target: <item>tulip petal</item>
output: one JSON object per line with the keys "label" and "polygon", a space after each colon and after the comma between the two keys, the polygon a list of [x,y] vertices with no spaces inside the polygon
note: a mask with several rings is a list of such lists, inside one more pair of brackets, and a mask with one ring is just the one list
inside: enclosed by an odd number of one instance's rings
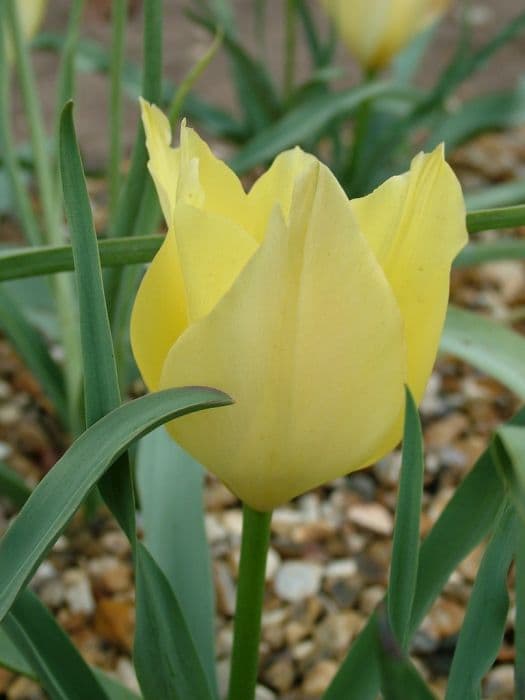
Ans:
{"label": "tulip petal", "polygon": [[298,177],[287,224],[279,207],[274,209],[264,241],[240,273],[235,283],[208,315],[190,326],[172,347],[164,365],[160,387],[197,383],[219,387],[231,393],[236,403],[213,413],[205,411],[173,422],[168,428],[179,443],[214,473],[251,507],[265,511],[312,487],[367,464],[372,453],[388,438],[402,411],[406,353],[400,312],[391,290],[378,263],[356,225],[347,199],[335,179],[325,167],[315,162]]}
{"label": "tulip petal", "polygon": [[246,231],[230,221],[184,204],[178,204],[175,209],[174,218],[174,227],[186,296],[189,321],[193,322],[210,312],[236,279],[241,270],[257,249],[257,242]]}
{"label": "tulip petal", "polygon": [[171,148],[171,130],[167,117],[155,106],[141,100],[142,115],[146,136],[146,143],[150,159],[148,165],[157,189],[168,228],[172,228],[174,209],[178,201],[183,201],[197,208],[204,208],[210,212],[232,220],[242,227],[247,228],[250,220],[246,203],[246,194],[239,179],[226,164],[214,156],[207,144],[190,128],[182,122],[179,148]]}
{"label": "tulip petal", "polygon": [[391,178],[367,197],[351,200],[352,209],[394,292],[404,320],[408,368],[408,384],[417,402],[421,399],[436,356],[448,302],[450,269],[453,259],[467,241],[464,202],[460,186],[453,172],[444,159],[443,148],[439,146],[431,155],[419,154],[412,162],[410,171],[403,175]]}
{"label": "tulip petal", "polygon": [[288,220],[296,178],[317,160],[297,147],[282,153],[276,157],[271,166],[254,184],[248,194],[247,198],[251,213],[250,230],[258,242],[263,240],[271,214],[276,204],[280,205],[285,221]]}
{"label": "tulip petal", "polygon": [[130,332],[133,354],[147,387],[153,391],[158,389],[162,367],[170,348],[188,324],[186,296],[175,237],[171,230],[164,241],[145,274],[136,297],[131,316]]}

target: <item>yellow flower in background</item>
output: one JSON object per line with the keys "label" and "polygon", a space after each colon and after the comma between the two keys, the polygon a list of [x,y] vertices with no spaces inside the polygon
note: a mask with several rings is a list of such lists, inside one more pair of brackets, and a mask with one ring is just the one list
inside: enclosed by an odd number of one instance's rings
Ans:
{"label": "yellow flower in background", "polygon": [[343,40],[349,49],[366,69],[379,69],[385,67],[396,54],[407,45],[414,36],[442,16],[449,4],[450,0],[365,0],[321,0],[332,17]]}
{"label": "yellow flower in background", "polygon": [[458,181],[444,159],[442,148],[415,157],[407,174],[392,178],[367,197],[350,201],[328,168],[298,148],[281,154],[247,194],[235,174],[213,154],[193,130],[182,125],[179,148],[171,149],[169,122],[156,107],[141,103],[152,173],[168,226],[168,235],[142,281],[132,313],[131,336],[134,355],[149,390],[192,384],[215,386],[231,394],[236,403],[219,411],[205,411],[173,421],[167,428],[178,442],[252,508],[266,511],[320,484],[372,463],[393,448],[401,437],[405,382],[420,400],[434,362],[447,305],[451,262],[466,240],[464,203]]}
{"label": "yellow flower in background", "polygon": [[[23,35],[28,41],[35,35],[43,20],[47,4],[47,0],[17,0],[15,3]],[[9,37],[6,46],[8,64],[12,62],[14,54],[12,44]]]}

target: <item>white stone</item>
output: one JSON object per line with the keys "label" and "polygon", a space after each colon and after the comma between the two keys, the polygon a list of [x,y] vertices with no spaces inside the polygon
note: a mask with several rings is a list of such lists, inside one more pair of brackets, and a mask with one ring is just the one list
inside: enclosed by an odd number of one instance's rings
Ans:
{"label": "white stone", "polygon": [[366,529],[381,535],[390,536],[393,530],[393,516],[385,507],[378,503],[364,503],[362,504],[356,504],[350,507],[348,512],[350,520],[361,528]]}
{"label": "white stone", "polygon": [[320,588],[323,570],[320,565],[313,563],[297,561],[285,561],[278,570],[275,578],[274,585],[275,592],[280,598],[289,602],[295,602],[303,600],[318,593]]}
{"label": "white stone", "polygon": [[93,597],[89,580],[85,572],[80,569],[71,569],[66,571],[63,577],[63,581],[65,589],[65,598],[71,611],[81,613],[88,615],[93,613],[95,609],[95,602]]}

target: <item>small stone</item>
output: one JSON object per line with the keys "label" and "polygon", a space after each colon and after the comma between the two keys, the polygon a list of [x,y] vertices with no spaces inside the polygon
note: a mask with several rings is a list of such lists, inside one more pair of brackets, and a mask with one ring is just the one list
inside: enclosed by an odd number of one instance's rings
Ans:
{"label": "small stone", "polygon": [[126,687],[132,691],[140,695],[140,686],[139,686],[134,668],[130,660],[125,657],[120,657],[117,662],[115,670],[117,676]]}
{"label": "small stone", "polygon": [[361,615],[355,611],[348,611],[343,613],[329,614],[317,628],[315,631],[315,635],[319,648],[331,655],[333,654],[339,657],[347,650],[351,642],[363,627],[365,621]]}
{"label": "small stone", "polygon": [[72,613],[82,613],[86,615],[92,614],[95,609],[95,603],[93,597],[89,580],[85,572],[81,569],[69,569],[63,574],[64,596],[69,608]]}
{"label": "small stone", "polygon": [[455,411],[429,425],[425,431],[425,443],[428,448],[440,448],[450,446],[453,441],[467,431],[469,426],[469,420],[466,415],[458,411]]}
{"label": "small stone", "polygon": [[39,588],[38,592],[39,596],[46,605],[51,608],[57,608],[61,606],[65,599],[65,589],[63,583],[58,577],[44,582]]}
{"label": "small stone", "polygon": [[[430,626],[439,639],[449,637],[458,634],[462,624],[465,613],[465,608],[457,603],[444,598],[440,598],[430,612],[428,616],[430,622]],[[425,629],[425,619],[422,626]]]}
{"label": "small stone", "polygon": [[289,647],[293,646],[307,637],[310,633],[310,627],[295,620],[292,620],[286,627],[285,635],[287,644]]}
{"label": "small stone", "polygon": [[95,631],[108,642],[112,642],[117,644],[126,652],[130,653],[132,649],[135,621],[134,609],[132,601],[122,600],[114,598],[103,598],[99,600],[95,616]]}
{"label": "small stone", "polygon": [[88,565],[88,570],[95,588],[99,591],[110,593],[122,592],[130,590],[132,574],[130,565],[121,561],[113,556],[103,556],[90,561]]}
{"label": "small stone", "polygon": [[269,689],[261,685],[257,685],[255,695],[255,700],[276,700],[275,694]]}
{"label": "small stone", "polygon": [[460,572],[466,579],[472,583],[475,581],[477,574],[485,549],[484,545],[479,545],[462,561],[458,568]]}
{"label": "small stone", "polygon": [[240,541],[242,533],[242,523],[243,519],[241,510],[237,509],[228,509],[222,515],[222,525],[229,536],[235,541]]}
{"label": "small stone", "polygon": [[292,687],[295,677],[295,673],[292,661],[289,656],[284,655],[276,660],[266,668],[263,674],[263,678],[265,682],[281,694],[287,691]]}
{"label": "small stone", "polygon": [[0,407],[0,424],[6,426],[12,426],[17,423],[21,420],[21,412],[19,407],[15,404],[10,403]]}
{"label": "small stone", "polygon": [[236,587],[228,565],[220,561],[216,561],[214,568],[214,576],[217,595],[217,602],[218,610],[223,614],[232,618],[235,613],[236,595]]}
{"label": "small stone", "polygon": [[38,589],[41,584],[57,576],[57,570],[51,562],[44,560],[38,567],[32,579],[31,584],[33,587]]}
{"label": "small stone", "polygon": [[322,575],[322,568],[319,564],[297,561],[286,561],[281,566],[277,572],[274,582],[274,588],[276,593],[280,598],[289,602],[296,602],[315,595],[319,592]]}
{"label": "small stone", "polygon": [[302,665],[308,662],[315,656],[316,652],[316,647],[315,643],[311,640],[306,640],[295,645],[292,649],[291,652],[293,658],[298,664]]}
{"label": "small stone", "polygon": [[326,566],[325,573],[325,577],[329,579],[352,578],[358,574],[358,566],[355,559],[348,558],[346,559],[340,559],[332,561]]}
{"label": "small stone", "polygon": [[218,690],[220,698],[225,698],[228,692],[229,680],[230,676],[231,658],[227,658],[219,661],[216,665],[216,671]]}
{"label": "small stone", "polygon": [[349,518],[353,523],[362,528],[384,536],[390,536],[393,531],[393,516],[385,507],[378,503],[367,503],[365,504],[356,504],[350,507],[348,511]]}
{"label": "small stone", "polygon": [[227,537],[227,532],[225,528],[220,523],[217,516],[213,513],[205,514],[205,525],[206,535],[209,542],[213,544],[221,541]]}
{"label": "small stone", "polygon": [[385,596],[385,589],[379,585],[372,585],[363,590],[359,598],[359,609],[366,615],[371,615]]}
{"label": "small stone", "polygon": [[101,547],[107,552],[122,558],[130,553],[130,546],[129,542],[123,533],[116,530],[104,533],[100,539]]}
{"label": "small stone", "polygon": [[306,696],[313,697],[321,695],[327,688],[338,670],[338,665],[334,661],[328,660],[321,660],[314,667],[309,670],[302,685],[302,690]]}
{"label": "small stone", "polygon": [[273,547],[270,547],[268,550],[266,563],[265,578],[266,581],[270,581],[273,580],[281,564],[281,557]]}
{"label": "small stone", "polygon": [[224,627],[220,629],[217,635],[216,646],[216,653],[218,658],[222,658],[227,656],[231,656],[233,645],[233,629],[230,627]]}
{"label": "small stone", "polygon": [[9,686],[13,678],[14,678],[13,673],[4,668],[0,667],[0,695],[5,694],[7,689]]}
{"label": "small stone", "polygon": [[12,448],[8,443],[1,441],[0,442],[0,459],[3,460],[7,459],[11,454],[12,452]]}
{"label": "small stone", "polygon": [[6,696],[8,700],[45,700],[45,695],[43,691],[35,682],[23,677],[19,677],[10,685]]}
{"label": "small stone", "polygon": [[484,685],[484,696],[493,700],[511,700],[514,692],[514,667],[510,664],[504,664],[496,667],[488,673]]}

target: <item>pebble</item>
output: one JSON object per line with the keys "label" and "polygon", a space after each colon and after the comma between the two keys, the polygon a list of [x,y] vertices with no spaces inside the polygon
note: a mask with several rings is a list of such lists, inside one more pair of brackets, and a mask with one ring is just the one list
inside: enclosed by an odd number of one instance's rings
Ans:
{"label": "pebble", "polygon": [[348,611],[343,613],[329,614],[315,630],[315,639],[320,649],[327,654],[334,655],[340,658],[344,652],[346,652],[351,642],[363,627],[365,620],[362,615],[355,611]]}
{"label": "pebble", "polygon": [[133,645],[134,625],[135,621],[134,608],[132,601],[118,599],[116,598],[101,598],[98,602],[95,617],[95,631],[103,638],[107,641],[115,643],[126,652],[130,653]]}
{"label": "pebble", "polygon": [[373,585],[365,588],[359,597],[359,610],[363,612],[364,614],[369,615],[373,612],[384,597],[386,592],[384,587],[379,585]]}
{"label": "pebble", "polygon": [[91,615],[95,609],[95,602],[93,597],[89,580],[85,572],[81,569],[69,569],[63,574],[64,596],[69,608],[72,613],[82,613],[86,615]]}
{"label": "pebble", "polygon": [[353,523],[362,528],[384,536],[390,536],[393,531],[393,515],[384,506],[379,503],[365,503],[352,505],[349,509],[348,514],[349,518]]}
{"label": "pebble", "polygon": [[3,460],[7,459],[11,454],[12,453],[12,449],[10,445],[2,441],[0,441],[0,459]]}
{"label": "pebble", "polygon": [[38,593],[39,596],[46,605],[51,608],[57,608],[61,606],[66,598],[65,593],[65,588],[63,582],[58,578],[45,581],[39,588]]}
{"label": "pebble", "polygon": [[289,655],[284,654],[265,669],[262,676],[265,682],[281,694],[286,692],[292,687],[295,677],[295,672],[292,660]]}
{"label": "pebble", "polygon": [[512,664],[503,664],[495,668],[488,673],[484,685],[484,695],[491,700],[511,700],[514,692],[514,670]]}
{"label": "pebble", "polygon": [[277,700],[275,694],[269,689],[261,685],[257,685],[255,695],[255,700]]}
{"label": "pebble", "polygon": [[122,558],[130,553],[130,545],[125,535],[117,530],[104,533],[100,539],[101,546],[106,552]]}
{"label": "pebble", "polygon": [[221,613],[229,617],[233,616],[235,612],[236,596],[236,588],[229,566],[225,563],[221,561],[217,561],[214,565],[214,578],[215,582],[218,608]]}
{"label": "pebble", "polygon": [[285,561],[278,570],[274,582],[274,589],[276,594],[283,600],[290,602],[297,602],[319,593],[323,570],[319,564],[300,561]]}
{"label": "pebble", "polygon": [[353,578],[358,572],[358,566],[356,560],[351,558],[347,558],[345,559],[340,559],[330,562],[325,569],[325,577],[328,579]]}
{"label": "pebble", "polygon": [[129,659],[125,657],[120,657],[117,662],[115,670],[117,676],[124,685],[129,689],[138,694],[141,692],[133,665]]}
{"label": "pebble", "polygon": [[128,563],[122,562],[114,556],[104,556],[90,560],[87,567],[91,579],[96,590],[107,593],[123,592],[129,590],[131,584],[132,574],[131,567]]}
{"label": "pebble", "polygon": [[428,426],[425,432],[425,445],[429,448],[437,448],[450,446],[453,441],[468,430],[469,426],[469,420],[465,414],[458,411],[455,411]]}
{"label": "pebble", "polygon": [[10,685],[6,695],[7,700],[45,700],[45,695],[42,689],[34,682],[24,677],[19,677]]}
{"label": "pebble", "polygon": [[302,685],[302,689],[305,695],[309,697],[313,697],[318,696],[324,692],[327,688],[338,670],[338,664],[330,660],[321,660],[314,667],[310,669],[306,675]]}

